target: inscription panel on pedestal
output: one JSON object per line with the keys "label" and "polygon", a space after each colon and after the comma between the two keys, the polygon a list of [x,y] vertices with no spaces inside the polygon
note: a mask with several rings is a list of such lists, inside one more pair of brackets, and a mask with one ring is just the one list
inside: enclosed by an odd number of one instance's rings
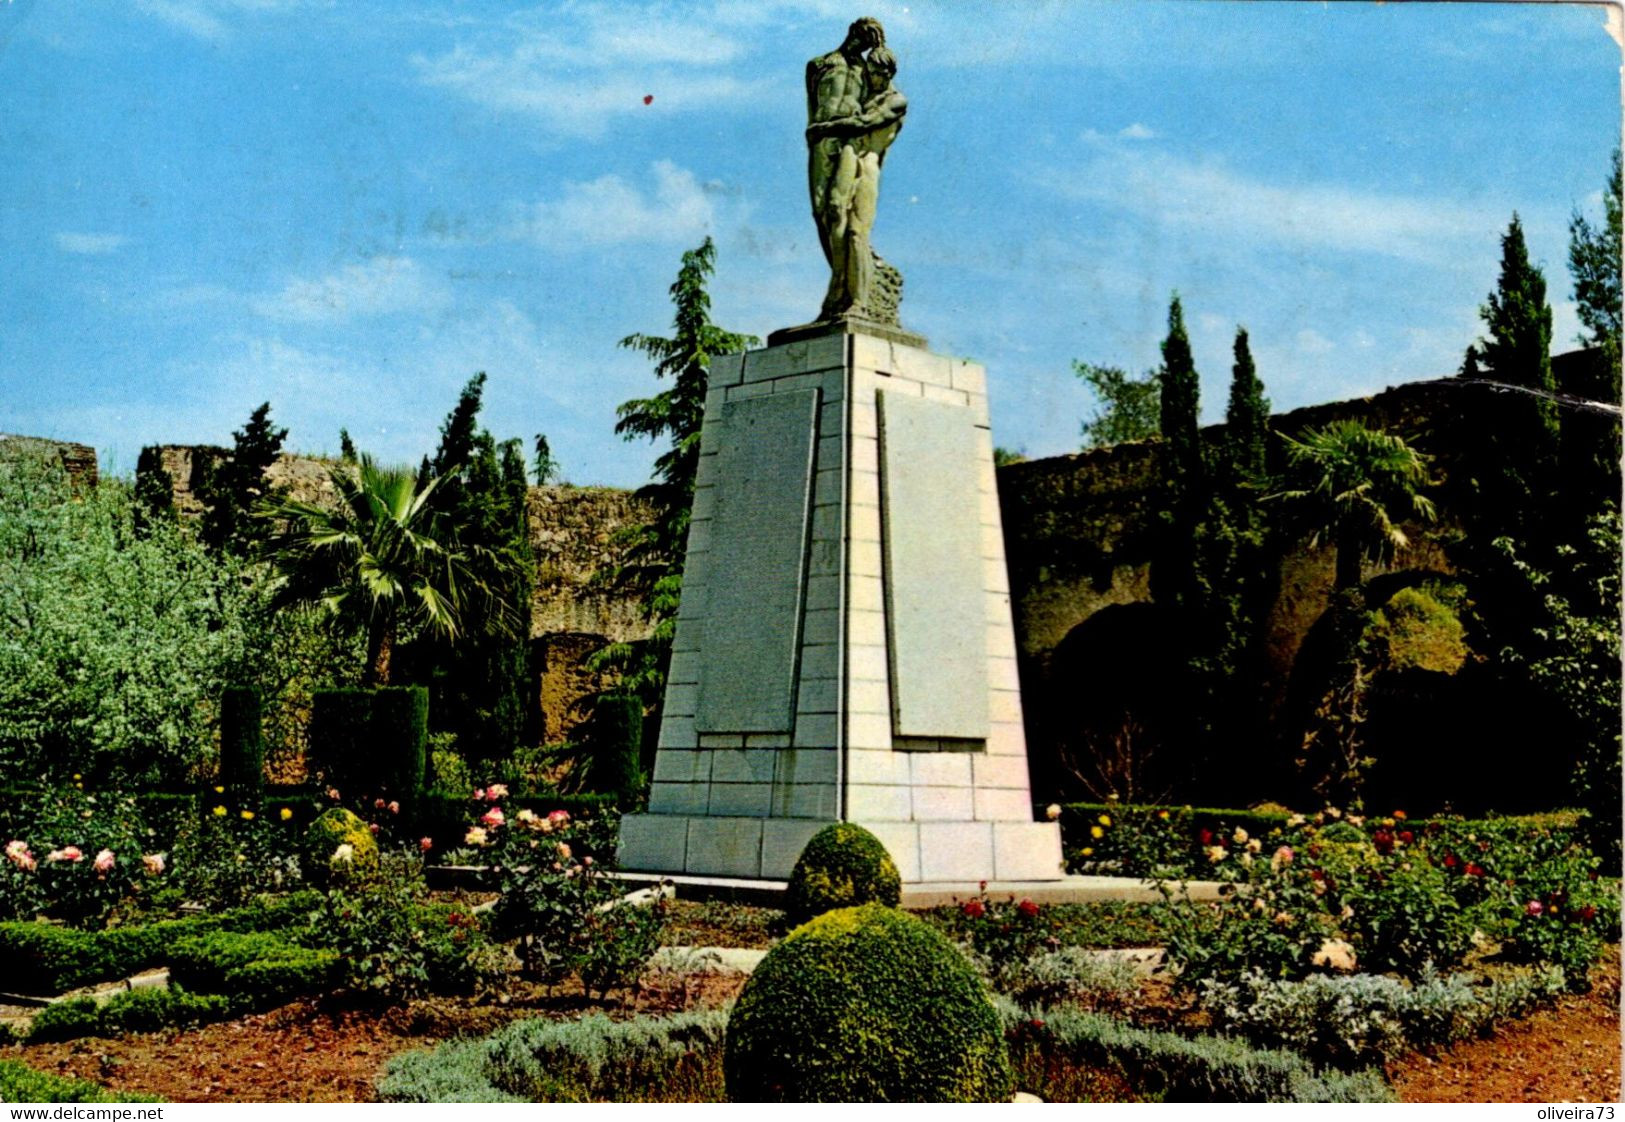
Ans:
{"label": "inscription panel on pedestal", "polygon": [[716,496],[708,555],[704,643],[700,653],[696,727],[700,733],[788,733],[792,731],[814,454],[817,444],[819,390],[811,389],[743,399],[722,406],[717,426]]}
{"label": "inscription panel on pedestal", "polygon": [[879,396],[885,587],[894,730],[896,736],[982,740],[988,736],[988,683],[986,661],[986,598],[982,571],[977,432],[969,409],[882,389]]}

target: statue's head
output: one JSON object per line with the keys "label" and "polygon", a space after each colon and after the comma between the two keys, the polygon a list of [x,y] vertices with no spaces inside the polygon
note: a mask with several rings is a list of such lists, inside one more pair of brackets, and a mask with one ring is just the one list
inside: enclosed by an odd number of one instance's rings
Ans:
{"label": "statue's head", "polygon": [[870,95],[877,94],[885,90],[891,83],[897,73],[897,61],[895,56],[884,44],[873,48],[866,58],[868,64],[866,78]]}
{"label": "statue's head", "polygon": [[850,47],[860,52],[884,46],[884,30],[879,21],[872,17],[864,17],[855,21],[850,25],[843,47]]}

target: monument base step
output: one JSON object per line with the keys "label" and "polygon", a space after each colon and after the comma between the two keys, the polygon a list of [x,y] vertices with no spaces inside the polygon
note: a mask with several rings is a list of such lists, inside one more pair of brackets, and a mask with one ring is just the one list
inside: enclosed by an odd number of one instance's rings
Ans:
{"label": "monument base step", "polygon": [[[1037,904],[1075,904],[1113,901],[1154,902],[1163,898],[1155,882],[1130,877],[1068,876],[1058,880],[1032,881],[989,881],[984,893],[996,903],[1010,898],[1030,900]],[[688,901],[716,900],[783,909],[786,881],[620,871],[611,875],[629,885],[641,887],[667,882],[674,885],[677,899]],[[926,909],[965,901],[983,892],[980,882],[904,883],[900,905],[909,909]],[[1220,893],[1220,882],[1197,881],[1186,884],[1192,901],[1218,900]]]}

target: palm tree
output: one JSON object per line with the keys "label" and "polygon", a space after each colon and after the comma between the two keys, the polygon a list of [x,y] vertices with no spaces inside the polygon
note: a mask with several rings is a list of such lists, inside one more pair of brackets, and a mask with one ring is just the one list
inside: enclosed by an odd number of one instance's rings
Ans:
{"label": "palm tree", "polygon": [[393,651],[402,629],[420,629],[450,641],[478,628],[501,634],[512,632],[516,610],[496,593],[510,560],[492,550],[460,545],[456,529],[432,503],[438,478],[419,488],[416,474],[406,470],[381,468],[365,453],[358,463],[343,463],[328,470],[340,501],[331,509],[288,497],[262,506],[259,516],[280,522],[264,552],[280,575],[273,606],[321,608],[339,619],[365,627],[368,641],[364,685],[388,685]]}
{"label": "palm tree", "polygon": [[1275,496],[1292,504],[1312,525],[1311,545],[1330,540],[1336,546],[1335,587],[1339,592],[1360,586],[1362,562],[1368,559],[1382,566],[1410,544],[1400,524],[1404,520],[1433,521],[1435,506],[1421,491],[1428,485],[1427,458],[1398,436],[1370,428],[1357,420],[1341,420],[1304,433],[1300,439],[1286,438],[1289,467],[1305,485]]}

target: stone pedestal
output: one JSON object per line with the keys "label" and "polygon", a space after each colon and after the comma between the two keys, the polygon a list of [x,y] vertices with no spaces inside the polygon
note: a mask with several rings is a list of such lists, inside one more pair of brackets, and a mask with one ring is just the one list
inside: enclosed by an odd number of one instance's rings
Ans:
{"label": "stone pedestal", "polygon": [[834,334],[797,340],[712,362],[683,590],[648,813],[623,819],[620,861],[626,869],[738,878],[784,879],[810,836],[832,820],[856,821],[880,837],[908,883],[1057,880],[1062,876],[1059,827],[1033,818],[983,367],[868,334]]}

